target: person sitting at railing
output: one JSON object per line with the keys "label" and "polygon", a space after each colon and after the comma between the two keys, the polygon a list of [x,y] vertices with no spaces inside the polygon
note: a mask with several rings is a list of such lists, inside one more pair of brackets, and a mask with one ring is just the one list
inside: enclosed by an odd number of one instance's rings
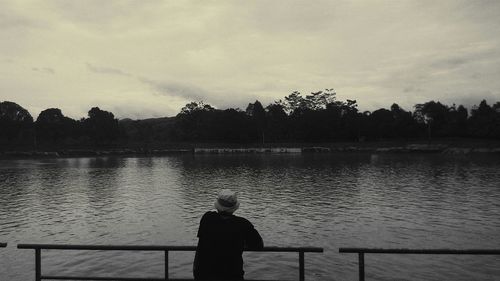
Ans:
{"label": "person sitting at railing", "polygon": [[236,194],[229,190],[225,189],[220,191],[217,199],[214,204],[217,212],[211,211],[205,213],[202,217],[197,235],[199,239],[193,266],[193,272],[195,280],[244,280],[244,275],[242,253],[244,249],[251,250],[259,250],[263,249],[263,241],[260,235],[251,223],[247,219],[233,215],[239,206]]}

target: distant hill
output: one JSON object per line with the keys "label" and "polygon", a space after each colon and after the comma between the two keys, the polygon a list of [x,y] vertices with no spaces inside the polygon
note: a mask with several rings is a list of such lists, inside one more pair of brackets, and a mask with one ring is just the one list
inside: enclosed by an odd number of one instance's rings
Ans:
{"label": "distant hill", "polygon": [[151,140],[162,140],[167,139],[169,134],[175,129],[176,117],[162,117],[158,118],[151,118],[139,120],[134,120],[127,118],[119,120],[119,123],[123,129],[126,136],[128,136],[129,140],[135,141],[144,140],[144,138]]}
{"label": "distant hill", "polygon": [[159,123],[172,122],[177,117],[160,117],[158,118],[154,118],[140,119],[134,120],[130,118],[128,118],[120,119],[119,122],[121,124],[126,124],[132,122],[138,122],[142,124],[155,124]]}

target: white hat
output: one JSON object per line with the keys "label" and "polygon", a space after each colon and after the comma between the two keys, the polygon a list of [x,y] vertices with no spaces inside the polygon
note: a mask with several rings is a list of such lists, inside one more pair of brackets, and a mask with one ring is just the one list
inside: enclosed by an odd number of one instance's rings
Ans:
{"label": "white hat", "polygon": [[220,212],[223,212],[232,213],[237,210],[239,206],[239,202],[238,202],[236,193],[228,189],[224,189],[219,192],[218,197],[215,202],[214,205],[216,209]]}

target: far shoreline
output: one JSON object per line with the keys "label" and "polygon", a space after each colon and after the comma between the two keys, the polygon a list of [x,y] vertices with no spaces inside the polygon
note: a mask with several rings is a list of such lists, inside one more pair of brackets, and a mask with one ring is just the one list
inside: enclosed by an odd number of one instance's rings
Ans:
{"label": "far shoreline", "polygon": [[357,142],[317,143],[280,143],[258,144],[212,143],[187,143],[143,144],[90,147],[63,147],[17,148],[3,148],[0,152],[0,159],[62,158],[119,156],[128,157],[161,156],[170,155],[193,154],[199,155],[204,154],[297,154],[320,153],[426,153],[460,155],[477,154],[500,154],[500,141],[496,140],[458,139],[438,139],[433,141],[423,140],[412,140]]}

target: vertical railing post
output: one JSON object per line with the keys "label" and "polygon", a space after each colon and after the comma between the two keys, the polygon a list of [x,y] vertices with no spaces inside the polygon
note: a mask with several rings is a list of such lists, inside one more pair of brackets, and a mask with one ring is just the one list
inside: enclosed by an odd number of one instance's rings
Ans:
{"label": "vertical railing post", "polygon": [[167,249],[165,252],[165,280],[169,280],[169,252]]}
{"label": "vertical railing post", "polygon": [[40,248],[36,248],[35,251],[35,273],[36,277],[35,279],[36,281],[40,281],[41,279],[41,250]]}
{"label": "vertical railing post", "polygon": [[303,251],[299,251],[299,279],[300,281],[304,281],[305,279],[304,259],[304,253]]}
{"label": "vertical railing post", "polygon": [[359,266],[359,280],[361,281],[365,281],[365,277],[364,262],[364,254],[363,252],[359,252],[358,254]]}

